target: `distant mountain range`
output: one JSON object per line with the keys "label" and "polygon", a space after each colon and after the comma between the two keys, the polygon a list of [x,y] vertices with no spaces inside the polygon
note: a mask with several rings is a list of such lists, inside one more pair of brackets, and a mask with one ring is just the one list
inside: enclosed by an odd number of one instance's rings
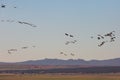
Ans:
{"label": "distant mountain range", "polygon": [[72,65],[87,66],[120,66],[120,58],[115,58],[115,59],[101,60],[92,60],[88,61],[81,59],[74,60],[72,59],[67,60],[55,59],[50,59],[36,60],[25,61],[23,62],[9,63],[0,62],[0,64],[14,64],[29,65]]}

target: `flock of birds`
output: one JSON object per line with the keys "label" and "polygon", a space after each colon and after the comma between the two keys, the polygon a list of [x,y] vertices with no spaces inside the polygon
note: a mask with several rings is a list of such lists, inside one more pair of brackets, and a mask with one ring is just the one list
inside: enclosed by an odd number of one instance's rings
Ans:
{"label": "flock of birds", "polygon": [[[65,52],[60,52],[61,55],[67,56],[69,54],[63,53]],[[71,56],[75,56],[75,54],[71,53],[70,54]]]}
{"label": "flock of birds", "polygon": [[[20,24],[23,24],[28,25],[32,27],[37,27],[37,26],[31,23],[23,21],[19,21],[11,20],[1,20],[1,22],[8,22],[13,23],[11,22],[16,22]],[[9,5],[4,4],[6,3],[3,4],[4,3],[0,4],[0,8],[5,8]],[[15,5],[13,8],[17,8]]]}
{"label": "flock of birds", "polygon": [[[74,44],[78,41],[77,40],[74,40],[70,41],[66,41],[65,45],[72,44],[70,43]],[[66,33],[65,32],[65,36],[69,37],[74,38],[74,36],[70,34]]]}
{"label": "flock of birds", "polygon": [[[8,51],[9,55],[10,54],[14,53],[18,51],[18,49],[14,48],[10,49]],[[20,48],[23,50],[30,48],[30,47],[26,46]],[[33,48],[37,47],[35,46],[30,46]]]}
{"label": "flock of birds", "polygon": [[[105,43],[110,42],[114,42],[116,38],[115,33],[115,31],[111,31],[113,32],[110,32],[106,34],[102,35],[98,34],[97,36],[97,40],[102,41],[97,45],[100,47],[104,45]],[[32,27],[38,27],[35,25],[27,22],[17,21],[17,23],[24,24],[28,25]],[[73,44],[77,43],[77,40],[73,39],[75,40],[67,41],[66,40],[65,45]],[[64,52],[60,52],[61,55],[68,56],[68,55],[75,56],[75,54],[74,53],[70,53],[68,54]],[[17,49],[9,49],[8,52],[10,54],[14,52],[17,52],[19,50]],[[64,35],[71,38],[74,38],[74,36],[70,34],[66,33]],[[1,22],[16,22],[13,20],[1,20]],[[29,47],[21,47],[21,49],[26,49]],[[91,36],[92,39],[95,37]],[[37,46],[32,46],[34,48]],[[107,39],[108,40],[105,39],[106,37]]]}
{"label": "flock of birds", "polygon": [[[104,45],[106,43],[110,42],[114,42],[116,38],[115,33],[115,31],[112,31],[103,35],[98,34],[97,37],[94,38],[97,38],[98,41],[100,41],[100,44],[99,42],[98,47],[100,47]],[[37,26],[31,23],[23,21],[9,20],[0,20],[2,22],[6,22],[13,23],[14,22],[20,24],[27,25],[33,27],[37,27]],[[70,44],[75,44],[79,41],[73,38],[75,37],[71,34],[67,33],[65,33],[64,36],[71,38],[72,38],[72,40],[66,41],[65,44],[67,46]],[[73,53],[69,53],[69,54],[64,52],[60,52],[60,55],[69,56],[67,55],[75,56],[75,54]],[[8,53],[11,54],[18,51],[18,49],[10,49],[9,48]],[[0,4],[0,8],[5,8],[8,6],[5,4]],[[23,47],[20,48],[22,49],[27,49],[30,47],[25,46]],[[15,5],[13,8],[17,8]],[[92,39],[95,37],[91,36]],[[37,46],[32,46],[34,48]]]}
{"label": "flock of birds", "polygon": [[[102,47],[105,43],[112,42],[114,42],[116,38],[115,33],[115,31],[110,31],[112,32],[109,32],[103,35],[98,34],[97,37],[94,38],[97,38],[98,42],[99,40],[100,42],[98,45],[98,47]],[[71,44],[74,44],[78,41],[76,40],[72,40],[74,41],[67,41],[66,40],[65,45]],[[68,56],[68,55],[75,56],[75,54],[73,53],[68,54],[64,52],[60,52],[61,55]],[[66,33],[65,32],[65,36],[72,38],[74,38],[74,36],[70,34]],[[92,36],[91,36],[92,40],[94,37]]]}
{"label": "flock of birds", "polygon": [[[0,22],[15,23],[22,24],[23,25],[27,25],[33,27],[37,27],[37,26],[31,23],[23,21],[19,21],[7,19],[7,20],[2,19],[1,21],[0,19]],[[15,48],[13,48],[6,51],[10,54],[20,51],[18,50],[20,49]],[[0,8],[3,8],[4,9],[8,7],[10,5],[8,5],[4,3],[0,3]],[[30,48],[31,47],[30,46],[28,47],[29,46],[26,46],[19,48],[23,50]],[[34,48],[37,46],[31,46],[33,49]],[[15,6],[13,6],[13,8],[18,8]],[[4,2],[5,2],[5,1],[4,0]]]}
{"label": "flock of birds", "polygon": [[[11,23],[15,22],[21,24],[25,24],[32,27],[38,27],[36,25],[26,22],[19,21],[11,20],[1,20],[1,22],[7,22]],[[10,54],[14,53],[18,51],[18,49],[9,49],[8,52]],[[25,46],[23,47],[20,48],[22,49],[28,49],[30,47]],[[37,46],[32,46],[34,48]]]}
{"label": "flock of birds", "polygon": [[[98,34],[96,38],[97,38],[98,42],[99,40],[100,42],[98,45],[98,47],[100,47],[104,45],[105,43],[110,42],[114,42],[116,38],[115,33],[115,31],[112,31],[103,35]],[[74,41],[67,41],[66,40],[65,45],[72,44],[78,43],[77,42],[77,40],[72,40]],[[67,55],[75,56],[75,54],[73,53],[69,53],[69,54],[64,52],[60,52],[60,55],[69,56]],[[18,49],[9,49],[8,52],[10,54],[18,51]],[[72,38],[74,38],[74,36],[70,34],[66,33],[65,32],[65,36]],[[25,46],[23,47],[20,48],[22,49],[27,49],[30,47]],[[92,39],[95,37],[91,36]],[[37,46],[32,46],[34,48]],[[10,22],[12,22],[11,20]],[[106,39],[105,40],[105,38],[106,38]]]}
{"label": "flock of birds", "polygon": [[37,27],[37,26],[31,23],[22,21],[9,20],[1,20],[1,22],[7,22],[11,23],[15,22],[21,24],[27,25],[33,27]]}
{"label": "flock of birds", "polygon": [[[77,40],[75,40],[73,35],[71,34],[65,33],[64,35],[67,37],[72,38],[74,40],[66,41],[65,44],[66,45],[68,46],[69,44],[73,44],[77,43]],[[64,52],[60,52],[61,55],[68,56],[68,55],[75,56],[75,54],[73,53],[69,53],[69,54]]]}
{"label": "flock of birds", "polygon": [[[98,34],[97,37],[98,40],[101,41],[98,45],[100,47],[104,45],[105,43],[110,42],[114,42],[116,38],[115,33],[115,31],[114,31],[107,33],[103,35]],[[93,38],[93,37],[94,36],[90,37]]]}

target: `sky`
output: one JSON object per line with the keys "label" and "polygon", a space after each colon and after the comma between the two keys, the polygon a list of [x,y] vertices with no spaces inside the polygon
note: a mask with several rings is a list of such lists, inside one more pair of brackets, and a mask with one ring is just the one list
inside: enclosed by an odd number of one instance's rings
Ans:
{"label": "sky", "polygon": [[[0,62],[17,62],[29,60],[36,60],[48,58],[53,59],[80,59],[91,60],[95,59],[100,60],[118,58],[120,58],[120,26],[120,0],[0,0],[0,5],[4,4],[7,6],[4,8],[0,7]],[[96,36],[99,34],[103,35],[103,34],[111,32],[111,31],[115,31],[116,38],[114,42],[109,42],[100,47],[98,45],[100,41],[98,41]],[[28,22],[37,26],[38,27],[33,27],[29,25],[25,24],[21,24],[16,21],[19,21]],[[72,40],[76,40],[78,41],[74,44],[65,45],[66,41],[74,41]],[[10,55],[7,51],[11,49],[17,49],[17,51],[13,51]],[[73,38],[66,36],[65,37],[65,32],[74,36]],[[67,56],[61,55],[60,52],[63,52],[67,54]],[[22,47],[29,47],[26,49],[22,49]],[[14,20],[14,22],[7,22],[7,20],[11,21]],[[76,54],[74,55],[76,56],[69,55],[72,53]],[[91,39],[91,36],[93,36],[93,39]],[[3,22],[1,21],[4,20]]]}

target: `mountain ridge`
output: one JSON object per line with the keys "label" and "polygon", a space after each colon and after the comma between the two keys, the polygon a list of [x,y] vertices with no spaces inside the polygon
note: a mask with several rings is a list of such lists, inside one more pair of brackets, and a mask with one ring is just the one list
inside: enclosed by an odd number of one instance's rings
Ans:
{"label": "mountain ridge", "polygon": [[91,60],[87,61],[83,59],[70,59],[66,60],[58,59],[49,59],[45,58],[47,59],[35,60],[31,60],[20,62],[9,63],[7,62],[0,62],[0,64],[15,64],[30,65],[73,65],[88,66],[120,66],[120,58],[111,59],[103,60]]}

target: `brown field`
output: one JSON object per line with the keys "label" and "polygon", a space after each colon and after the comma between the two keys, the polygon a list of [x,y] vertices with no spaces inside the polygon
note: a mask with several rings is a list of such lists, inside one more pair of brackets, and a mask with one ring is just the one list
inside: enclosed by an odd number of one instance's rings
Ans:
{"label": "brown field", "polygon": [[23,74],[25,75],[21,74],[0,74],[0,80],[120,80],[120,74],[116,74],[110,73],[112,74]]}

